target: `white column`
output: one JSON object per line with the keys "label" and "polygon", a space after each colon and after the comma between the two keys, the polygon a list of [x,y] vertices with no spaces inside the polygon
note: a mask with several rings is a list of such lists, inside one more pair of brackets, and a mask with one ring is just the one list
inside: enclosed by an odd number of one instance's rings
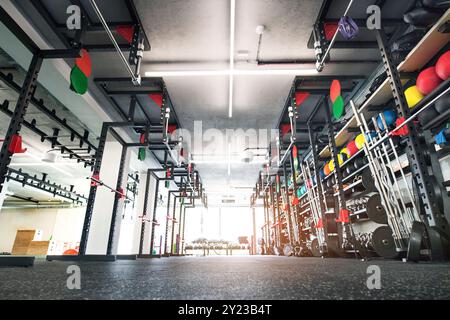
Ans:
{"label": "white column", "polygon": [[9,181],[5,180],[3,184],[2,192],[0,194],[0,211],[1,211],[4,201],[7,196],[8,188]]}
{"label": "white column", "polygon": [[[114,203],[115,193],[103,186],[98,186],[94,205],[86,253],[89,254],[106,254],[113,206]],[[122,148],[121,144],[109,135],[108,136],[102,160],[100,175],[100,180],[105,184],[115,189],[117,180],[121,156]]]}
{"label": "white column", "polygon": [[155,195],[157,180],[153,177],[150,174],[150,184],[149,191],[147,195],[147,210],[145,214],[147,220],[145,224],[144,239],[143,245],[142,254],[151,254],[150,249],[150,244],[152,228],[153,212]]}
{"label": "white column", "polygon": [[[145,193],[147,181],[147,173],[148,172],[144,171],[140,173],[140,181],[138,187],[138,194],[136,200],[132,219],[133,223],[131,235],[130,239],[125,238],[124,239],[125,235],[122,236],[120,240],[121,244],[120,246],[122,249],[122,242],[126,242],[131,241],[131,244],[128,246],[123,244],[123,248],[129,247],[131,252],[124,252],[120,251],[121,254],[139,254],[139,249],[141,236],[142,222],[142,216],[145,216],[144,209],[144,203],[145,199],[148,195]],[[145,239],[149,239],[150,224],[146,222],[144,243],[145,244]],[[144,245],[144,252],[148,251],[148,246],[149,245]],[[151,181],[150,183],[149,194],[151,191]],[[150,198],[147,200],[150,201]],[[148,213],[148,207],[147,210]]]}

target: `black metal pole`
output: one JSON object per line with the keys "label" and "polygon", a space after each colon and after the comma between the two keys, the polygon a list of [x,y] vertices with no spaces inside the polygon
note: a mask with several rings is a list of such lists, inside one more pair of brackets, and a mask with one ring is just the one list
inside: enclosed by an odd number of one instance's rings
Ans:
{"label": "black metal pole", "polygon": [[[144,218],[147,214],[148,202],[148,197],[150,186],[150,179],[151,175],[150,174],[150,170],[147,170],[146,181],[143,209],[142,216]],[[145,234],[146,225],[146,221],[143,219],[142,221],[141,228],[140,243],[139,250],[139,254],[143,254],[143,250]]]}
{"label": "black metal pole", "polygon": [[183,202],[180,206],[179,217],[179,221],[178,219],[179,224],[178,229],[178,235],[177,252],[175,253],[180,254],[181,235],[181,231],[184,207],[184,206]]}
{"label": "black metal pole", "polygon": [[[170,208],[172,191],[169,190],[168,193],[167,211],[166,222],[165,234],[164,249],[164,254],[167,255],[168,253],[167,248],[168,240],[169,224],[170,218],[169,220],[170,214]],[[173,221],[172,222],[173,224]]]}
{"label": "black metal pole", "polygon": [[174,244],[175,238],[174,240],[175,232],[175,225],[174,221],[176,220],[176,207],[177,199],[180,197],[174,196],[174,200],[172,214],[173,215],[172,218],[173,219],[171,235],[171,242],[170,253],[173,254],[174,254],[174,249],[173,251]]}
{"label": "black metal pole", "polygon": [[[84,221],[81,238],[80,242],[79,255],[85,255],[86,253],[87,246],[93,212],[97,189],[97,185],[95,183],[91,183],[89,195]],[[109,127],[107,123],[103,123],[98,147],[96,154],[95,161],[93,169],[93,176],[98,177],[100,173],[101,165],[106,142],[106,139]]]}
{"label": "black metal pole", "polygon": [[[121,216],[117,214],[119,207],[119,203],[121,199],[121,194],[115,193],[114,203],[113,205],[111,221],[110,226],[107,249],[107,255],[112,254],[115,248],[115,232],[116,226],[120,220]],[[122,188],[124,177],[125,164],[127,155],[128,148],[125,146],[123,146],[121,156],[116,186],[116,190],[120,190]],[[126,193],[126,188],[123,188],[124,192]]]}
{"label": "black metal pole", "polygon": [[184,250],[185,244],[184,239],[185,235],[185,231],[186,215],[186,207],[184,207],[183,216],[183,220],[182,235],[180,240],[181,242],[181,254],[184,254]]}
{"label": "black metal pole", "polygon": [[[286,166],[286,162],[284,162],[283,166],[283,170],[285,185],[284,184],[285,189],[287,206],[287,210],[285,212],[287,216],[286,218],[288,226],[289,238],[290,243],[293,244],[295,239],[293,233],[293,229],[291,215],[291,205],[289,196],[288,177]],[[292,152],[292,151],[293,150],[289,151]]]}
{"label": "black metal pole", "polygon": [[156,180],[155,192],[154,195],[155,195],[154,200],[153,212],[152,219],[151,223],[152,223],[151,231],[150,244],[150,253],[148,254],[152,255],[153,253],[154,245],[154,241],[156,222],[156,214],[158,203],[159,182],[159,180],[157,176],[152,174],[152,175]]}
{"label": "black metal pole", "polygon": [[0,192],[2,191],[4,182],[6,177],[13,153],[9,149],[15,135],[18,135],[21,129],[28,106],[30,101],[33,96],[37,86],[37,78],[44,58],[39,54],[34,54],[30,64],[17,101],[13,116],[11,118],[1,150],[0,157]]}

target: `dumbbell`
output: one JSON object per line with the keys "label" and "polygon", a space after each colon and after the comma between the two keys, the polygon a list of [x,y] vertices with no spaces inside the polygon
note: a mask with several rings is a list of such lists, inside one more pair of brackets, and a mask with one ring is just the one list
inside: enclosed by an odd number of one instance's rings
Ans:
{"label": "dumbbell", "polygon": [[353,165],[354,163],[354,168],[357,170],[363,167],[365,164],[364,158],[359,157],[355,159]]}

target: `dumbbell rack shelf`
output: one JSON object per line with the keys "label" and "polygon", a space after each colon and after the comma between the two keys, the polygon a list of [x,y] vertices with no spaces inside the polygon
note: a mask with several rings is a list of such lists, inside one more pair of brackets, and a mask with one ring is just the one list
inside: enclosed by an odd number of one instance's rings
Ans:
{"label": "dumbbell rack shelf", "polygon": [[343,182],[344,183],[348,181],[353,177],[359,173],[360,173],[369,167],[369,164],[365,164],[364,166],[360,168],[353,172],[342,180]]}
{"label": "dumbbell rack shelf", "polygon": [[[329,145],[317,150],[317,138],[312,138],[311,132],[315,132],[315,127],[311,128],[308,119],[308,127],[310,138],[310,145],[315,146],[309,156],[306,152],[296,159],[302,164],[306,164],[307,171],[298,169],[295,175],[292,165],[292,158],[290,168],[291,183],[284,181],[288,185],[286,189],[290,191],[288,195],[290,209],[284,215],[285,219],[290,213],[298,230],[302,230],[303,234],[297,234],[302,247],[305,243],[311,251],[311,242],[324,241],[319,239],[322,230],[317,223],[317,210],[321,219],[330,218],[335,221],[334,217],[338,215],[340,221],[340,210],[350,206],[356,211],[349,212],[350,223],[339,223],[342,232],[348,233],[350,237],[339,238],[339,247],[333,247],[348,253],[353,252],[364,255],[352,239],[352,225],[376,223],[367,217],[368,207],[361,208],[364,204],[364,199],[358,200],[377,192],[372,189],[360,190],[359,186],[363,183],[362,179],[352,182],[356,176],[372,168],[370,163],[355,163],[355,159],[359,159],[367,153],[362,149],[339,165],[334,157],[336,170],[322,179],[318,176],[318,170],[322,162],[332,156],[331,147],[335,155],[339,152],[337,148],[341,148],[352,138],[359,128],[357,119],[357,113],[366,120],[377,116],[382,106],[394,98],[396,94],[391,82],[390,75],[394,78],[398,77],[397,72],[387,72],[388,76],[374,92],[369,96],[357,107],[355,112],[343,126],[332,123],[329,126],[336,126],[339,130],[328,135]],[[450,18],[450,10],[447,11],[438,22],[433,26],[416,46],[396,68],[402,77],[401,81],[396,82],[395,88],[403,87],[416,73],[429,63],[438,52],[445,47],[450,40],[450,35],[438,32],[439,27]],[[367,247],[362,251],[374,251],[372,245],[367,243],[367,234],[358,230],[358,241]],[[443,122],[450,116],[450,111],[431,121],[436,125],[424,124],[422,128],[432,127]],[[414,115],[438,92],[433,92],[423,100],[410,112]],[[388,163],[394,161],[400,150],[399,145],[395,147],[398,153],[393,157],[392,152],[386,152]],[[326,232],[325,241],[328,246],[327,234],[333,237],[340,233],[336,230],[322,231]],[[336,178],[332,188],[322,184],[332,178]],[[294,86],[286,102],[292,106],[294,105],[292,94]],[[304,191],[306,185],[306,193],[297,197],[297,192],[300,188]],[[296,206],[290,203],[294,197],[299,202]],[[380,51],[383,55],[384,46],[380,40]],[[291,143],[286,151],[292,156]],[[340,172],[343,168],[347,169],[343,177]],[[402,167],[403,174],[407,169],[408,165]],[[336,185],[341,189],[335,194]],[[351,172],[350,166],[354,166],[355,170]],[[313,182],[319,177],[320,181]],[[447,83],[439,87],[450,85]],[[272,208],[273,211],[281,209]],[[344,186],[347,182],[351,185]],[[368,121],[371,127],[372,122]],[[383,223],[377,225],[387,225]]]}

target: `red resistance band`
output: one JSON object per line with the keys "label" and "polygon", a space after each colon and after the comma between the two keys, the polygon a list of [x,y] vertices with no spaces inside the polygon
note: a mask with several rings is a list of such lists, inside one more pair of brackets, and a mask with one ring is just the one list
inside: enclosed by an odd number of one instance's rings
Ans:
{"label": "red resistance band", "polygon": [[316,226],[317,229],[322,229],[323,227],[323,222],[321,218],[319,218],[319,219]]}
{"label": "red resistance band", "polygon": [[117,191],[118,191],[119,199],[124,199],[125,197],[124,190],[121,186]]}
{"label": "red resistance band", "polygon": [[13,133],[10,144],[8,147],[8,150],[10,154],[22,153],[26,152],[27,149],[22,147],[22,138],[20,135],[14,134]]}
{"label": "red resistance band", "polygon": [[101,181],[100,180],[99,174],[95,174],[91,177],[96,180],[96,181],[95,181],[91,179],[91,186],[95,187],[98,186],[99,183],[97,181]]}
{"label": "red resistance band", "polygon": [[[391,132],[390,134],[393,136],[404,136],[408,134],[409,132],[409,130],[407,126],[406,125],[396,130]],[[405,117],[401,117],[396,120],[396,127],[400,126],[401,125],[405,122]]]}
{"label": "red resistance band", "polygon": [[144,144],[146,139],[145,134],[143,133],[140,134],[139,142],[142,144]]}

